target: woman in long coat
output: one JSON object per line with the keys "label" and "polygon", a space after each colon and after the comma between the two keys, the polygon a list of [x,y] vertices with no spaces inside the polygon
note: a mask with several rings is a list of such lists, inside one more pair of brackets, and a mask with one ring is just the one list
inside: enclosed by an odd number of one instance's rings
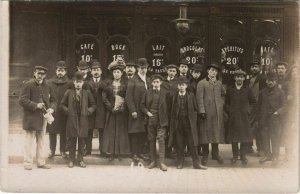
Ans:
{"label": "woman in long coat", "polygon": [[[117,156],[119,160],[121,155],[126,155],[130,153],[128,133],[127,130],[127,115],[125,110],[125,106],[124,99],[126,95],[127,84],[121,79],[124,66],[119,65],[115,65],[110,68],[113,74],[113,80],[108,81],[107,85],[102,92],[102,96],[103,102],[106,107],[107,112],[106,113],[106,120],[103,134],[102,139],[102,151],[110,155],[110,160],[112,160]],[[115,104],[122,104],[120,106],[116,107]],[[123,103],[118,99],[123,99]],[[116,98],[118,101],[116,103]]]}
{"label": "woman in long coat", "polygon": [[199,110],[201,120],[199,126],[199,143],[202,144],[203,156],[201,163],[206,166],[208,155],[209,149],[208,144],[212,143],[212,159],[216,160],[220,163],[223,163],[223,161],[219,155],[218,144],[225,142],[225,133],[223,121],[223,107],[224,101],[222,97],[224,93],[223,90],[221,81],[217,80],[217,75],[219,68],[216,64],[208,65],[207,72],[208,70],[208,77],[200,81],[197,85],[196,95],[196,99],[198,106],[198,112]]}

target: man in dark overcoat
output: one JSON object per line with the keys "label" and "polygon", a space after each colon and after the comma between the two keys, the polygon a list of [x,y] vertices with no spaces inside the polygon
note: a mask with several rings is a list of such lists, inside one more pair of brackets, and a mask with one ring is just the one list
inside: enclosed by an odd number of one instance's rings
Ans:
{"label": "man in dark overcoat", "polygon": [[227,131],[228,129],[227,137],[227,141],[232,144],[233,159],[232,157],[231,162],[233,164],[237,163],[238,157],[238,143],[240,143],[240,157],[242,164],[246,165],[248,162],[246,155],[247,143],[252,142],[253,136],[251,130],[249,113],[250,109],[250,105],[256,102],[255,98],[250,88],[244,84],[246,76],[245,72],[241,70],[236,70],[234,76],[235,82],[234,86],[228,86],[227,90],[225,102],[225,109],[229,117],[227,124]]}
{"label": "man in dark overcoat", "polygon": [[92,150],[92,145],[93,133],[94,129],[98,130],[99,134],[99,143],[100,155],[101,153],[101,144],[100,140],[102,136],[105,123],[105,107],[103,103],[102,96],[102,92],[105,87],[105,82],[102,76],[102,72],[101,65],[97,60],[94,60],[91,64],[91,73],[92,77],[87,81],[87,89],[89,89],[93,96],[96,103],[97,107],[95,112],[89,116],[89,129],[88,136],[86,140],[85,155],[90,155]]}
{"label": "man in dark overcoat", "polygon": [[23,128],[25,131],[25,138],[24,161],[24,170],[32,170],[33,160],[32,147],[34,140],[36,143],[37,168],[47,169],[51,168],[46,164],[45,157],[45,137],[47,122],[43,115],[47,112],[52,114],[56,108],[57,102],[55,94],[53,90],[45,80],[47,68],[40,66],[35,66],[34,74],[34,78],[26,82],[22,88],[19,98],[19,103],[23,108],[24,112],[23,123]]}
{"label": "man in dark overcoat", "polygon": [[179,92],[172,97],[171,115],[170,126],[170,135],[168,144],[171,148],[174,140],[175,142],[177,153],[177,168],[182,170],[184,159],[184,148],[188,145],[192,156],[193,166],[196,169],[207,169],[199,164],[199,158],[197,153],[198,139],[197,118],[197,106],[195,97],[193,93],[187,92],[188,80],[184,77],[180,76],[177,80],[178,84],[178,88]]}
{"label": "man in dark overcoat", "polygon": [[78,62],[77,68],[78,72],[82,72],[83,74],[83,82],[84,80],[83,88],[85,89],[89,89],[88,82],[91,76],[90,75],[90,69],[87,63],[85,63],[87,62],[82,60]]}
{"label": "man in dark overcoat", "polygon": [[[55,154],[57,139],[57,134],[61,135],[60,136],[60,153],[63,158],[67,158],[66,151],[66,145],[67,141],[66,134],[66,119],[67,119],[63,111],[60,107],[57,107],[57,110],[53,113],[54,121],[52,124],[48,126],[49,137],[50,149],[50,153],[48,157],[48,158],[52,158]],[[67,76],[67,67],[65,62],[63,61],[58,61],[56,67],[56,75],[52,78],[48,82],[51,87],[56,95],[57,100],[57,104],[60,104],[61,101],[63,96],[66,91],[66,90],[71,88],[73,84]]]}
{"label": "man in dark overcoat", "polygon": [[77,157],[80,167],[86,167],[86,166],[83,160],[84,144],[85,146],[84,139],[88,137],[89,120],[88,116],[92,115],[96,108],[96,104],[92,95],[90,91],[83,89],[83,75],[85,75],[81,72],[76,72],[74,75],[74,89],[70,89],[66,91],[61,102],[61,107],[67,116],[67,122],[66,126],[67,136],[69,143],[69,157],[70,161],[69,161],[68,165],[71,169],[73,167],[75,160],[76,150],[77,140],[78,142],[78,153]]}
{"label": "man in dark overcoat", "polygon": [[202,79],[203,79],[203,75],[202,75],[203,70],[203,66],[199,64],[194,64],[191,69],[191,76],[189,82],[188,90],[194,94],[194,95],[196,94],[196,90],[198,82]]}
{"label": "man in dark overcoat", "polygon": [[140,105],[143,98],[147,89],[151,86],[151,79],[146,76],[147,72],[148,62],[145,60],[138,59],[138,73],[131,78],[128,82],[125,100],[129,111],[128,118],[128,131],[129,135],[130,145],[132,156],[133,161],[136,162],[140,159],[147,160],[143,154],[144,146],[147,139],[146,129],[145,124],[145,116],[142,112]]}
{"label": "man in dark overcoat", "polygon": [[126,65],[125,70],[126,76],[128,80],[133,78],[136,74],[137,69],[138,65],[135,63],[131,62],[127,62]]}

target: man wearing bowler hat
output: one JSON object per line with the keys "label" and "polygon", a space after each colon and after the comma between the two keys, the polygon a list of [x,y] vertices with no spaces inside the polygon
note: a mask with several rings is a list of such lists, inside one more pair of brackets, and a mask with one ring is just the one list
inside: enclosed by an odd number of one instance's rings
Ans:
{"label": "man wearing bowler hat", "polygon": [[203,66],[199,64],[194,64],[191,69],[191,75],[189,87],[189,91],[191,91],[194,95],[196,94],[196,90],[198,82],[203,78],[202,71],[203,73]]}
{"label": "man wearing bowler hat", "polygon": [[199,115],[201,119],[199,127],[199,141],[202,146],[203,157],[201,161],[203,165],[206,165],[208,159],[209,149],[210,142],[212,146],[212,159],[217,160],[219,164],[223,164],[223,160],[219,154],[218,143],[225,143],[225,133],[223,121],[223,97],[225,93],[223,90],[221,81],[217,79],[217,75],[219,71],[219,65],[213,63],[207,66],[208,77],[204,79],[199,82],[197,86],[196,93],[196,98],[198,105]]}
{"label": "man wearing bowler hat", "polygon": [[25,139],[24,162],[24,170],[32,170],[33,160],[32,148],[33,140],[37,142],[36,146],[37,168],[48,169],[51,168],[46,164],[45,157],[45,136],[47,124],[47,120],[44,118],[44,114],[48,113],[52,114],[56,108],[57,103],[55,94],[53,90],[45,80],[47,68],[40,66],[35,66],[34,71],[34,78],[25,83],[20,93],[19,100],[20,105],[22,106],[24,111],[23,124],[23,128],[25,131]]}
{"label": "man wearing bowler hat", "polygon": [[[54,121],[51,125],[48,126],[49,137],[50,147],[50,153],[48,157],[48,158],[52,158],[55,155],[57,139],[57,134],[61,135],[60,136],[60,153],[63,158],[67,158],[66,151],[66,145],[67,141],[66,136],[66,117],[62,110],[58,107],[54,114],[53,113]],[[67,67],[65,61],[58,61],[56,65],[56,75],[52,78],[48,82],[50,86],[53,90],[57,98],[58,105],[61,101],[63,96],[67,89],[69,89],[72,87],[72,83],[67,76]]]}
{"label": "man wearing bowler hat", "polygon": [[86,144],[85,155],[90,155],[92,150],[92,143],[93,133],[94,129],[97,129],[99,133],[99,145],[100,153],[102,156],[101,149],[101,144],[100,140],[102,136],[105,123],[105,109],[102,98],[102,92],[105,86],[105,82],[102,76],[102,72],[101,65],[97,60],[93,60],[91,64],[91,72],[92,78],[89,79],[87,83],[87,87],[91,92],[93,96],[96,103],[97,107],[95,112],[89,116],[89,129],[88,136],[85,142]]}
{"label": "man wearing bowler hat", "polygon": [[84,89],[88,89],[88,83],[87,83],[90,77],[89,71],[90,69],[88,65],[85,61],[81,60],[82,61],[79,61],[77,68],[78,71],[83,73],[83,79],[84,83],[83,87]]}
{"label": "man wearing bowler hat", "polygon": [[125,72],[128,79],[128,80],[132,78],[133,78],[136,73],[138,66],[137,64],[132,62],[128,62],[127,64],[126,62]]}
{"label": "man wearing bowler hat", "polygon": [[182,59],[180,62],[178,67],[179,71],[179,76],[183,76],[189,78],[188,71],[189,71],[189,67],[188,64],[189,64],[187,60],[186,59]]}

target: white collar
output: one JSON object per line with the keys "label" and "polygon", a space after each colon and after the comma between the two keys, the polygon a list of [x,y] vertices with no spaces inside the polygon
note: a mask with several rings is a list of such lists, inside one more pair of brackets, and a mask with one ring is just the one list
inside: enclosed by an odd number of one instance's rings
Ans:
{"label": "white collar", "polygon": [[184,93],[180,93],[179,91],[179,96],[185,96],[186,94],[186,90]]}
{"label": "white collar", "polygon": [[174,79],[174,76],[171,80],[171,76],[170,78],[168,75],[167,80],[170,81]]}
{"label": "white collar", "polygon": [[180,76],[187,76],[187,73],[183,74],[184,73],[180,73]]}
{"label": "white collar", "polygon": [[99,78],[93,78],[94,82],[97,82],[98,79],[98,83],[101,79],[101,77],[97,77]]}
{"label": "white collar", "polygon": [[146,82],[146,75],[142,75],[138,72],[139,77],[145,82]]}
{"label": "white collar", "polygon": [[156,89],[154,87],[153,90],[155,90],[160,91],[160,87]]}
{"label": "white collar", "polygon": [[239,90],[243,87],[243,84],[241,85],[240,86],[235,83],[235,85],[238,91]]}

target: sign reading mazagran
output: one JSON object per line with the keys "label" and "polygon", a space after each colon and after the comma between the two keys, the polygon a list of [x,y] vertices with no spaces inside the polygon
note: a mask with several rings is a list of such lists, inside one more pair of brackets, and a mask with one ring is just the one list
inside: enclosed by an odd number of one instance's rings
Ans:
{"label": "sign reading mazagran", "polygon": [[82,36],[84,37],[80,37],[76,42],[75,48],[76,60],[78,61],[82,60],[84,61],[89,62],[93,59],[99,59],[99,48],[98,43],[96,38],[91,36]]}

